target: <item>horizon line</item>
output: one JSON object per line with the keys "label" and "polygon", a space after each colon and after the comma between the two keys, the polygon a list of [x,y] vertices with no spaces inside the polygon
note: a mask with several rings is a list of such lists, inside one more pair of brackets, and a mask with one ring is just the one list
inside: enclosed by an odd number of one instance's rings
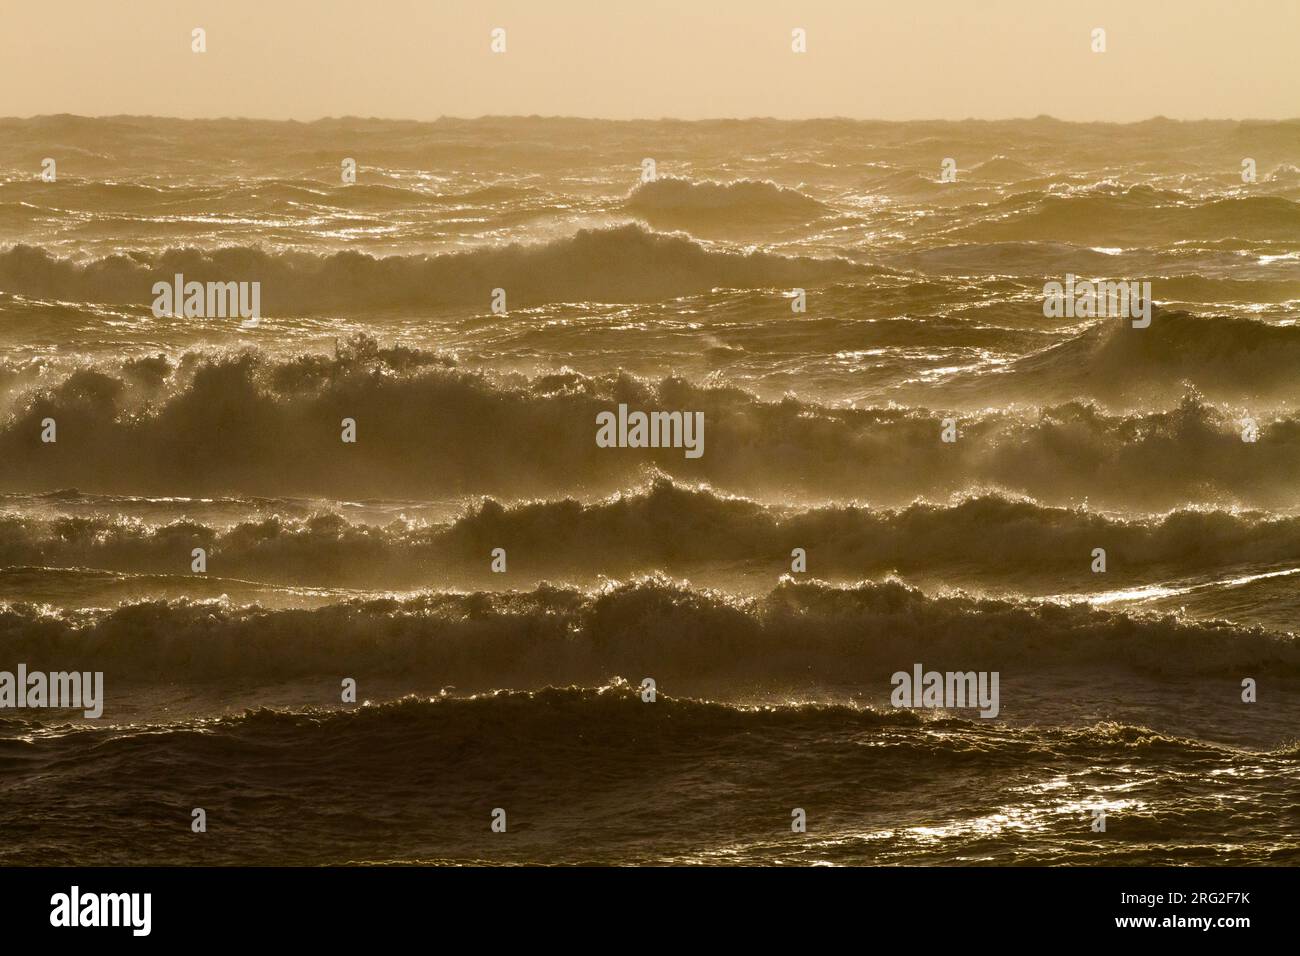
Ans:
{"label": "horizon line", "polygon": [[1285,118],[1231,117],[1203,117],[1195,119],[1178,119],[1159,114],[1140,120],[1069,120],[1046,114],[996,118],[966,117],[958,119],[939,117],[920,117],[908,119],[888,119],[835,115],[795,118],[768,116],[683,118],[670,116],[617,118],[558,114],[526,114],[508,113],[471,116],[442,115],[431,119],[354,114],[326,115],[307,120],[291,117],[266,117],[231,115],[187,117],[145,113],[90,114],[60,112],[15,116],[0,116],[0,122],[26,122],[62,119],[95,120],[158,120],[193,123],[218,122],[248,122],[308,125],[354,121],[433,125],[442,122],[472,122],[514,120],[603,123],[665,123],[698,124],[763,122],[792,124],[832,122],[899,125],[918,123],[951,124],[984,123],[988,124],[1045,122],[1077,126],[1136,126],[1154,123],[1187,124],[1279,124],[1300,123],[1300,115]]}

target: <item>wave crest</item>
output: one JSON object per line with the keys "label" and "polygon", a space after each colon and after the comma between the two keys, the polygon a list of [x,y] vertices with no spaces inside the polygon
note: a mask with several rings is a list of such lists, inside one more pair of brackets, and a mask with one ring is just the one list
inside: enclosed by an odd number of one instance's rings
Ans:
{"label": "wave crest", "polygon": [[174,248],[158,253],[132,251],[86,262],[56,256],[42,248],[19,244],[0,252],[0,284],[8,291],[41,298],[148,306],[154,301],[153,284],[182,274],[187,282],[260,281],[262,314],[309,314],[348,309],[371,311],[436,306],[488,304],[493,288],[507,288],[510,304],[524,306],[555,302],[645,302],[701,293],[712,289],[815,285],[864,272],[848,261],[707,249],[685,235],[657,233],[633,223],[609,228],[580,230],[574,235],[543,243],[485,247],[439,256],[378,256],[349,251],[330,254],[270,252],[256,246],[213,249]]}
{"label": "wave crest", "polygon": [[1290,676],[1300,673],[1300,648],[1295,639],[1252,627],[1123,614],[1081,606],[951,597],[933,598],[895,581],[847,587],[785,581],[763,598],[741,599],[656,578],[609,586],[594,593],[545,585],[528,592],[433,593],[413,598],[357,599],[310,610],[272,611],[217,602],[149,601],[105,611],[55,612],[15,603],[0,610],[0,656],[39,669],[105,670],[121,680],[152,678],[159,673],[188,680],[283,679],[314,674],[399,674],[458,684],[523,687],[554,683],[600,683],[612,674],[650,674],[663,682],[714,679],[733,687],[748,681],[839,684],[850,682],[886,690],[888,674],[919,659],[935,669],[1016,671],[1083,666],[1166,675],[1249,673],[1251,666]]}

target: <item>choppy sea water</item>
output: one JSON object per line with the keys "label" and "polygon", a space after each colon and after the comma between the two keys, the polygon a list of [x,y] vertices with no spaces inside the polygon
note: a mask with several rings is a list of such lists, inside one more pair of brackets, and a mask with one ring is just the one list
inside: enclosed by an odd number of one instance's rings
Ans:
{"label": "choppy sea water", "polygon": [[[0,670],[103,671],[104,716],[88,721],[67,710],[0,709],[0,859],[10,863],[304,863],[362,861],[585,863],[1293,863],[1300,859],[1300,651],[1295,640],[1300,574],[1300,123],[1151,122],[1127,126],[1009,123],[462,121],[197,122],[61,117],[0,121]],[[1001,674],[1000,714],[893,708],[890,675],[914,666]],[[596,415],[620,406],[703,413],[704,450],[598,447]],[[1152,319],[1044,316],[1043,286],[1067,277],[1151,283]],[[260,321],[154,315],[154,283],[179,275],[197,282],[260,282]],[[44,156],[59,158],[55,183],[38,178]],[[208,833],[190,832],[193,807],[207,810]],[[357,681],[358,703],[340,701],[342,679]],[[340,182],[344,158],[358,163],[356,184]],[[956,182],[940,182],[944,158],[957,159]],[[1257,181],[1242,182],[1242,157],[1256,159]]]}

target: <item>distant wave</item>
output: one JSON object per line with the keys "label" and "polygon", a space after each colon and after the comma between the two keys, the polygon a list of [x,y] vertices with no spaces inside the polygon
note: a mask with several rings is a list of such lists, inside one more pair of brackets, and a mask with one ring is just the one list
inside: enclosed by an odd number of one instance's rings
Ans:
{"label": "distant wave", "polygon": [[113,610],[53,612],[20,603],[0,607],[0,659],[26,661],[31,668],[105,670],[120,680],[151,679],[161,672],[176,680],[285,679],[315,674],[422,675],[441,682],[527,687],[546,683],[601,682],[613,674],[653,674],[659,679],[813,683],[857,682],[879,688],[890,673],[919,659],[938,669],[980,670],[1089,667],[1165,675],[1224,675],[1266,667],[1272,675],[1300,675],[1300,643],[1260,628],[1132,616],[1078,605],[1062,606],[953,597],[933,598],[896,582],[841,587],[785,581],[762,599],[740,599],[653,578],[588,592],[545,585],[528,592],[437,593],[402,599],[359,599],[308,610],[273,611],[218,602],[154,601],[125,605]]}
{"label": "distant wave", "polygon": [[46,184],[34,179],[6,184],[6,203],[0,203],[0,215],[7,209],[17,222],[30,221],[33,214],[75,210],[93,215],[183,214],[218,218],[260,213],[300,215],[327,210],[367,212],[393,212],[453,206],[471,206],[538,196],[537,188],[503,183],[468,189],[438,191],[389,181],[361,181],[345,185],[337,181],[298,178],[262,177],[200,183],[182,182],[164,184],[131,180],[96,180],[61,177],[57,194],[52,196]]}
{"label": "distant wave", "polygon": [[964,224],[952,234],[975,241],[1054,240],[1114,245],[1141,242],[1171,242],[1199,238],[1220,239],[1224,237],[1293,242],[1300,239],[1300,203],[1280,196],[1219,197],[1203,200],[1138,184],[1111,192],[1094,189],[1063,195],[1048,193],[1018,195],[991,206],[984,215]]}
{"label": "distant wave", "polygon": [[153,284],[182,273],[187,281],[260,281],[263,315],[329,312],[346,308],[369,311],[443,305],[480,305],[487,313],[493,288],[506,288],[510,305],[525,305],[559,301],[643,302],[699,293],[720,287],[738,288],[813,285],[866,273],[864,268],[843,260],[710,250],[683,235],[657,233],[632,224],[608,228],[581,230],[571,236],[543,243],[488,246],[450,255],[378,257],[354,251],[324,255],[302,252],[268,252],[256,247],[231,247],[212,250],[177,248],[160,253],[134,252],[83,262],[58,257],[41,248],[18,244],[0,253],[0,283],[6,291],[45,298],[105,303],[151,305]]}
{"label": "distant wave", "polygon": [[1115,259],[1105,253],[1065,241],[1020,241],[1002,240],[937,245],[892,256],[890,261],[901,267],[916,269],[926,273],[969,275],[1058,275],[1063,278],[1069,272],[1081,275],[1109,275],[1116,267]]}
{"label": "distant wave", "polygon": [[731,182],[696,181],[672,177],[663,177],[637,186],[626,200],[626,207],[657,224],[677,225],[738,223],[767,224],[782,221],[806,221],[830,211],[823,204],[797,190],[784,187],[770,181],[742,180]]}
{"label": "distant wave", "polygon": [[969,169],[969,175],[975,179],[1009,183],[1035,178],[1038,174],[1032,167],[1013,158],[1002,155],[997,155]]}
{"label": "distant wave", "polygon": [[1017,359],[984,380],[970,384],[1038,402],[1061,400],[1085,395],[1125,403],[1151,399],[1161,403],[1190,384],[1209,397],[1223,400],[1259,398],[1295,400],[1300,398],[1300,378],[1294,372],[1300,365],[1300,326],[1273,324],[1229,317],[1204,317],[1156,308],[1148,328],[1133,328],[1129,318],[1105,319],[1095,323],[1076,336],[1034,354]]}
{"label": "distant wave", "polygon": [[884,261],[901,268],[919,271],[932,281],[940,276],[1024,277],[1024,282],[1040,296],[1044,279],[1063,281],[1067,274],[1111,281],[1151,280],[1155,299],[1163,301],[1186,296],[1204,296],[1197,301],[1283,301],[1300,297],[1300,271],[1262,264],[1258,258],[1267,250],[1288,248],[1285,244],[1245,243],[1248,254],[1234,242],[1176,246],[1093,247],[1084,242],[1059,239],[982,240],[951,243],[942,231],[934,237],[938,244],[885,255]]}

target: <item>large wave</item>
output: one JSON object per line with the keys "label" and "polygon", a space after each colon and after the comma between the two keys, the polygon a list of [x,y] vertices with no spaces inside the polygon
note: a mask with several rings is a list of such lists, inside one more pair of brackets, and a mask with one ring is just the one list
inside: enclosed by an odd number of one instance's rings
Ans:
{"label": "large wave", "polygon": [[1254,668],[1285,676],[1300,676],[1300,648],[1295,639],[1255,627],[1127,615],[1086,606],[929,596],[894,581],[844,587],[784,581],[764,597],[742,599],[650,577],[589,592],[545,585],[528,592],[431,593],[407,598],[355,599],[312,609],[275,611],[214,601],[146,601],[109,610],[56,612],[18,603],[0,608],[0,659],[26,662],[31,670],[102,670],[121,680],[271,680],[315,675],[420,677],[443,683],[530,688],[546,683],[601,682],[613,674],[652,675],[667,687],[674,681],[716,680],[723,689],[758,681],[794,684],[851,684],[888,692],[887,675],[919,660],[938,670],[1026,671],[1043,668],[1084,667],[1163,675],[1251,674]]}
{"label": "large wave", "polygon": [[262,314],[297,314],[357,310],[368,312],[447,305],[481,305],[486,314],[495,288],[506,289],[509,305],[522,306],[561,301],[644,302],[700,293],[714,288],[786,287],[818,285],[864,271],[848,261],[707,249],[685,235],[656,233],[633,223],[601,229],[584,229],[571,236],[542,243],[493,246],[438,256],[376,256],[359,252],[333,253],[271,252],[252,246],[205,250],[186,248],[118,254],[86,262],[56,256],[41,248],[18,244],[0,253],[0,284],[6,291],[50,299],[146,305],[154,302],[153,284],[182,274],[187,282],[260,282]]}
{"label": "large wave", "polygon": [[[509,498],[614,492],[654,471],[753,496],[796,500],[857,499],[893,505],[980,488],[1001,488],[1029,495],[1046,504],[1084,501],[1130,509],[1164,510],[1191,502],[1277,507],[1297,504],[1295,473],[1300,466],[1300,421],[1293,414],[1258,414],[1259,441],[1244,442],[1243,410],[1211,405],[1192,393],[1168,410],[1112,415],[1088,403],[1071,401],[1035,410],[986,411],[959,416],[957,442],[940,441],[947,409],[830,407],[791,398],[767,403],[738,388],[695,385],[677,378],[646,380],[623,374],[590,376],[564,371],[526,379],[464,371],[443,355],[364,342],[341,346],[336,356],[310,354],[279,360],[253,354],[192,353],[175,362],[159,357],[33,379],[29,368],[11,370],[10,416],[0,427],[0,491],[43,491],[53,488],[149,495],[218,494],[357,498],[430,498],[475,493]],[[680,448],[601,448],[595,443],[596,415],[622,403],[633,409],[700,411],[705,417],[704,456],[690,460]],[[1126,361],[1090,332],[1083,344],[1093,355],[1042,353],[1020,371],[1043,383],[1091,364],[1096,371]],[[1269,344],[1256,363],[1291,362],[1286,337],[1247,330]],[[341,442],[344,418],[356,422],[356,443]],[[41,441],[47,418],[57,422],[57,442]],[[1153,328],[1119,331],[1123,336],[1162,335]],[[967,397],[977,405],[985,385],[978,379]],[[1156,347],[1149,362],[1173,362]],[[1236,323],[1216,327],[1235,335]]]}
{"label": "large wave", "polygon": [[[1109,832],[1135,838],[1098,841],[1068,851],[1072,862],[1168,862],[1167,840],[1191,841],[1216,862],[1284,863],[1297,852],[1276,779],[1295,770],[1295,747],[1255,753],[1118,723],[1097,722],[1074,729],[1013,728],[954,718],[922,720],[913,713],[838,706],[737,707],[665,694],[648,704],[625,682],[462,697],[413,698],[341,711],[259,709],[223,718],[38,732],[27,720],[0,719],[0,770],[5,774],[0,819],[58,833],[94,812],[99,823],[71,841],[5,841],[0,856],[9,863],[73,863],[90,854],[100,863],[317,863],[356,860],[447,862],[804,862],[913,863],[975,858],[984,862],[1060,862],[1061,846],[1087,825],[1086,807],[1109,796],[1106,779],[1123,780],[1122,796],[1140,790],[1140,805],[1123,804],[1109,817]],[[188,824],[193,806],[202,805],[214,840],[194,839]],[[806,812],[810,831],[833,836],[812,841],[790,831],[791,807]],[[1242,804],[1224,823],[1224,794]],[[937,814],[932,795],[937,788],[951,794]],[[506,835],[490,832],[492,817],[507,821]],[[1178,860],[1197,859],[1180,846]]]}
{"label": "large wave", "polygon": [[1225,511],[1182,510],[1158,517],[1122,519],[987,494],[948,504],[919,503],[894,511],[848,505],[789,510],[682,486],[661,478],[642,490],[584,504],[572,498],[505,505],[492,499],[479,503],[447,526],[395,520],[386,525],[355,523],[332,511],[304,517],[291,512],[217,528],[192,519],[151,526],[133,517],[46,517],[0,514],[0,564],[8,568],[91,568],[136,574],[186,575],[195,546],[208,552],[207,573],[220,577],[316,587],[411,588],[455,582],[485,586],[494,579],[487,557],[499,546],[509,553],[510,585],[559,578],[589,581],[600,575],[623,576],[659,570],[675,575],[746,570],[769,582],[790,568],[792,548],[806,549],[809,572],[819,578],[853,579],[890,573],[1060,591],[1096,589],[1100,579],[1090,571],[1092,548],[1105,547],[1108,557],[1107,586],[1245,567],[1300,566],[1300,518]]}

